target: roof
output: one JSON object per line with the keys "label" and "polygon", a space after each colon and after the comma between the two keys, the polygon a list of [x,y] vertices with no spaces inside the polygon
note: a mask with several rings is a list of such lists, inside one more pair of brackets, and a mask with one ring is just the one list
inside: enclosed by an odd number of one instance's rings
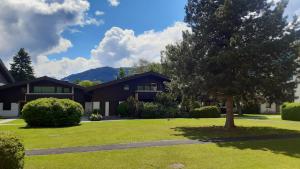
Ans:
{"label": "roof", "polygon": [[28,83],[32,83],[45,80],[48,81],[59,84],[69,86],[80,89],[85,90],[85,88],[81,86],[65,81],[63,81],[52,78],[45,76],[31,80],[19,82],[13,84],[9,84],[2,86],[0,86],[0,90],[2,89],[6,89],[8,88],[20,86],[24,85]]}
{"label": "roof", "polygon": [[0,74],[2,72],[4,76],[9,83],[13,83],[16,81],[14,79],[4,64],[0,58]]}
{"label": "roof", "polygon": [[148,72],[139,74],[134,74],[136,75],[129,76],[119,79],[104,83],[87,88],[88,92],[89,91],[105,87],[117,84],[128,81],[143,77],[150,76],[154,76],[159,78],[163,80],[164,81],[168,81],[169,83],[170,79],[169,78],[159,73],[154,72],[150,71],[152,72]]}

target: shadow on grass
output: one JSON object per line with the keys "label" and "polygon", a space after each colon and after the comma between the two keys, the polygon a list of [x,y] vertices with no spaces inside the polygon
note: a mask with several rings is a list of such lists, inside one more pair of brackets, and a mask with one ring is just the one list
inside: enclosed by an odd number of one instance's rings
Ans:
{"label": "shadow on grass", "polygon": [[265,116],[257,115],[244,115],[240,116],[237,116],[237,118],[244,119],[248,119],[263,120],[268,120],[269,118]]}
{"label": "shadow on grass", "polygon": [[[178,131],[182,134],[177,134],[185,137],[189,139],[203,141],[212,141],[216,143],[220,147],[230,147],[242,150],[248,149],[255,150],[270,151],[273,153],[282,154],[294,157],[300,158],[300,133],[299,131],[284,129],[269,127],[239,127],[235,129],[231,130],[227,130],[220,126],[213,126],[211,127],[180,127],[172,128],[176,131]],[[296,137],[289,137],[294,136]]]}

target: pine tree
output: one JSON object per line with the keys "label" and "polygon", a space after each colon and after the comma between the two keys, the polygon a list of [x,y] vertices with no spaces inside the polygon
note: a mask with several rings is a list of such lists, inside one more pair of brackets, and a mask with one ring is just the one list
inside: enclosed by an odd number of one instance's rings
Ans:
{"label": "pine tree", "polygon": [[27,52],[26,52],[24,48],[21,48],[17,54],[13,58],[13,64],[12,62],[10,71],[12,75],[15,79],[17,81],[22,81],[31,80],[35,78],[34,75],[33,68],[31,64],[31,59]]}
{"label": "pine tree", "polygon": [[168,46],[163,53],[164,64],[172,78],[176,80],[180,89],[185,93],[194,93],[198,94],[203,93],[225,100],[227,112],[225,128],[230,129],[235,127],[233,111],[233,104],[234,98],[252,98],[262,97],[268,100],[280,102],[285,100],[295,86],[295,82],[290,80],[291,77],[295,76],[299,67],[297,50],[299,46],[299,36],[298,32],[299,24],[295,18],[290,24],[284,16],[284,11],[287,5],[287,0],[282,0],[276,4],[271,3],[267,0],[189,0],[186,9],[186,16],[185,20],[192,30],[192,33],[184,33],[183,42],[173,45]]}

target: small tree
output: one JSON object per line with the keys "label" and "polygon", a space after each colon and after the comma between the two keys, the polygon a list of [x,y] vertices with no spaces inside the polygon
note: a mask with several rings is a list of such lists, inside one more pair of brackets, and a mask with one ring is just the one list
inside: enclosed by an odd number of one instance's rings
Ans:
{"label": "small tree", "polygon": [[83,80],[85,81],[81,81],[77,84],[83,87],[89,87],[94,86],[100,84],[100,83],[101,82],[97,81]]}
{"label": "small tree", "polygon": [[24,48],[21,48],[17,54],[13,58],[13,64],[12,62],[10,71],[12,75],[16,81],[22,81],[31,80],[35,78],[33,68],[31,64],[31,59],[27,52],[26,52]]}
{"label": "small tree", "polygon": [[125,77],[126,77],[126,73],[124,68],[120,68],[119,71],[118,77],[116,78],[121,79]]}

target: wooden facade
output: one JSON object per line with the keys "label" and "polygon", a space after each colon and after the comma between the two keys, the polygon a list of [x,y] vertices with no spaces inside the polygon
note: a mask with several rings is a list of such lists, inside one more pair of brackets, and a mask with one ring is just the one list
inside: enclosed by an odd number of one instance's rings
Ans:
{"label": "wooden facade", "polygon": [[[33,100],[40,98],[50,98],[48,97],[69,99],[73,100],[81,104],[87,110],[100,109],[104,116],[117,116],[116,109],[119,103],[127,100],[128,97],[132,96],[137,98],[141,101],[150,102],[148,101],[153,101],[157,93],[165,91],[164,82],[170,80],[161,74],[150,72],[141,74],[135,75],[112,81],[88,88],[86,88],[67,82],[47,77],[43,77],[28,81],[4,85],[5,86],[0,86],[0,104],[5,108],[12,104],[18,106],[17,114],[20,112],[24,104]],[[0,114],[1,116],[1,109]]]}

